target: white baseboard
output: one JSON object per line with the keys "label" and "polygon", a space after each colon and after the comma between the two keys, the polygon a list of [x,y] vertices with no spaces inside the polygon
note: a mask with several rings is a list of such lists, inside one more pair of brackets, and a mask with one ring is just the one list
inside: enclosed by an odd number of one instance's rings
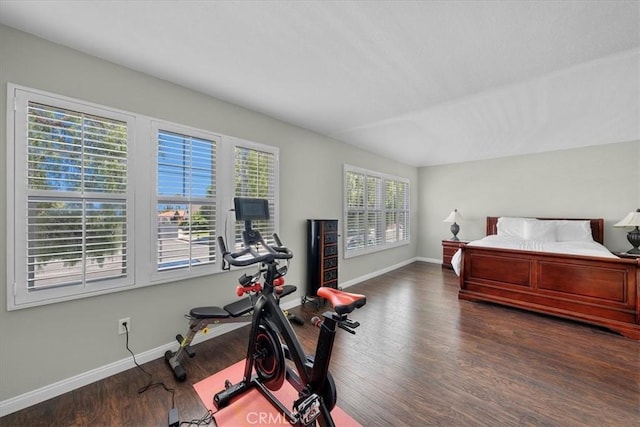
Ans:
{"label": "white baseboard", "polygon": [[[80,374],[46,386],[0,402],[0,416],[4,416],[81,387],[116,374],[131,368],[135,366],[131,357],[129,357]],[[177,345],[169,344],[151,350],[136,354],[136,359],[140,364],[148,362],[164,355],[164,352]]]}
{"label": "white baseboard", "polygon": [[421,257],[418,257],[414,260],[418,261],[430,263],[440,264],[444,263],[442,259],[438,259]]}
{"label": "white baseboard", "polygon": [[417,258],[413,258],[383,269],[374,271],[370,273],[348,281],[340,283],[340,288],[346,288],[386,273],[397,269],[410,264],[418,260]]}
{"label": "white baseboard", "polygon": [[[134,367],[135,365],[131,357],[129,357],[54,383],[0,402],[0,417],[4,416],[31,406],[124,371]],[[420,258],[411,259],[348,281],[340,284],[341,288],[346,288],[412,263],[418,261],[441,263],[443,261]],[[174,341],[135,355],[137,361],[140,365],[162,357],[167,350],[175,351],[178,344]],[[197,334],[193,341],[193,345],[229,332],[245,325],[245,323],[231,323],[216,326],[210,329],[208,334]],[[282,309],[287,310],[300,305],[300,299],[293,299],[282,302]]]}
{"label": "white baseboard", "polygon": [[[84,386],[135,367],[133,359],[129,357],[100,367],[57,382],[0,402],[0,417],[7,415]],[[163,357],[167,350],[177,351],[178,343],[174,341],[155,348],[136,354],[135,358],[140,365]],[[209,333],[205,334],[200,333],[196,335],[192,343],[194,345],[224,334],[246,325],[246,323],[229,323],[216,326],[209,329]],[[301,304],[299,299],[294,299],[282,302],[281,306],[285,311]],[[247,317],[249,323],[251,318]]]}

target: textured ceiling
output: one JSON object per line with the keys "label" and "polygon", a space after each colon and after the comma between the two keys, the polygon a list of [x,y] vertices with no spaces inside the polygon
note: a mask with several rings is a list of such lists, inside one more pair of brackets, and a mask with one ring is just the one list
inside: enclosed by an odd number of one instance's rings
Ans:
{"label": "textured ceiling", "polygon": [[626,1],[382,1],[368,2],[272,1],[0,1],[0,22],[18,29],[329,136],[410,165],[420,166],[441,164],[640,139],[640,1]]}

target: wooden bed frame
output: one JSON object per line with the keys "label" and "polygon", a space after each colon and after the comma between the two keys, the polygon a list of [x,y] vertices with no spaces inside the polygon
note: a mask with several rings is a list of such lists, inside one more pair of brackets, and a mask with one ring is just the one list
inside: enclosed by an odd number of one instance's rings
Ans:
{"label": "wooden bed frame", "polygon": [[[640,340],[640,258],[605,258],[505,249],[468,246],[461,244],[462,255],[459,298],[474,301],[486,301],[584,322],[608,328],[629,338]],[[594,240],[603,243],[603,219],[588,219],[591,223]],[[487,234],[496,234],[497,217],[487,217]]]}

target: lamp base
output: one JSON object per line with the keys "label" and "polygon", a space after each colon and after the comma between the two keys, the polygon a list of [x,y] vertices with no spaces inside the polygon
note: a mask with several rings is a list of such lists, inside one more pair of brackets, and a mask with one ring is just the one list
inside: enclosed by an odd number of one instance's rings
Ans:
{"label": "lamp base", "polygon": [[637,255],[635,254],[640,254],[640,248],[639,250],[640,242],[640,229],[636,226],[635,229],[627,233],[627,239],[629,242],[633,247],[634,248],[628,251],[627,252],[627,253]]}
{"label": "lamp base", "polygon": [[451,226],[450,229],[453,235],[453,237],[449,239],[451,240],[454,241],[459,241],[458,237],[457,236],[458,233],[460,228],[458,224],[454,222]]}

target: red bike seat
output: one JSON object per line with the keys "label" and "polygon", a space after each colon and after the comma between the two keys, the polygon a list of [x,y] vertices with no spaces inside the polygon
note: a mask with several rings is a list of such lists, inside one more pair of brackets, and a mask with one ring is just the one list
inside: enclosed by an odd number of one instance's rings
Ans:
{"label": "red bike seat", "polygon": [[318,296],[330,301],[336,313],[341,314],[339,315],[350,313],[355,309],[364,306],[366,303],[366,296],[361,294],[350,293],[327,287],[320,287],[317,291]]}

